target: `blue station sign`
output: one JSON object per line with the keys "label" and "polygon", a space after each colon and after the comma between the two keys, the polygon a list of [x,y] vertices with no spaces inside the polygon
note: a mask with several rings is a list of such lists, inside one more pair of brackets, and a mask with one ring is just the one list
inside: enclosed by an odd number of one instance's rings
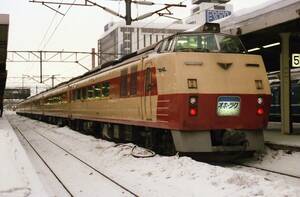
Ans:
{"label": "blue station sign", "polygon": [[206,10],[206,22],[210,22],[226,17],[231,15],[231,11],[225,10]]}

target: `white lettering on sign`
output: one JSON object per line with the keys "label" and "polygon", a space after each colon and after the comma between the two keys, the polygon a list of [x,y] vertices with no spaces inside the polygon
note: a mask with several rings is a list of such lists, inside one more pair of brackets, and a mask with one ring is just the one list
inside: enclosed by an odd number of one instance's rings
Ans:
{"label": "white lettering on sign", "polygon": [[292,67],[300,67],[300,54],[292,54]]}
{"label": "white lettering on sign", "polygon": [[211,22],[219,19],[224,18],[231,15],[231,11],[223,10],[206,10],[206,22]]}

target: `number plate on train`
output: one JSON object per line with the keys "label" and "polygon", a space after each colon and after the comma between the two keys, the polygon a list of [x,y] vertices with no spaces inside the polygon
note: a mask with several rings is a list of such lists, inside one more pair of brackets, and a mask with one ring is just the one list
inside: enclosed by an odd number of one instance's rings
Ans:
{"label": "number plate on train", "polygon": [[220,116],[238,116],[240,113],[240,97],[232,96],[222,96],[218,98],[217,107],[217,115]]}

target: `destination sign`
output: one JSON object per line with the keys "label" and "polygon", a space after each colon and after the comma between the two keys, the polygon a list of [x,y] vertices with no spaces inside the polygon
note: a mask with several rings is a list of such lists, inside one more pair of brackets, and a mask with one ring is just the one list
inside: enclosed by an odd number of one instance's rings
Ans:
{"label": "destination sign", "polygon": [[206,10],[206,22],[211,22],[219,19],[224,18],[231,15],[231,11],[225,10]]}

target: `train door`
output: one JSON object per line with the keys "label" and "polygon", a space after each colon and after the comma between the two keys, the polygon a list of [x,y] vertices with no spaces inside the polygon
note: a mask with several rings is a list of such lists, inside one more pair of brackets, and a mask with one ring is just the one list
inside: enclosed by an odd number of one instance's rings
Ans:
{"label": "train door", "polygon": [[144,116],[146,120],[152,120],[152,112],[151,99],[152,85],[152,81],[151,62],[146,62],[144,68],[144,96],[143,100],[144,100],[143,104],[144,112]]}

